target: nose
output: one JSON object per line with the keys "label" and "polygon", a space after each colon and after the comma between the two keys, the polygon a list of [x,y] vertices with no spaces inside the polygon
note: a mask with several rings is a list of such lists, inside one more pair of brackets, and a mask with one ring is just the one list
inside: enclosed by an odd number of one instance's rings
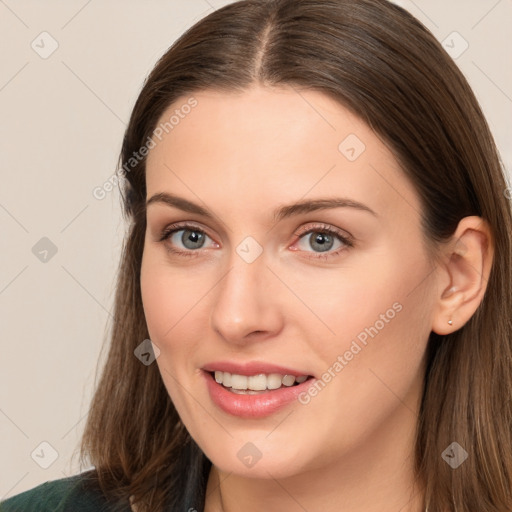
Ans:
{"label": "nose", "polygon": [[234,252],[230,264],[229,270],[215,288],[210,320],[212,329],[226,341],[235,344],[243,344],[251,341],[262,340],[273,337],[279,333],[283,326],[283,304],[279,304],[279,298],[278,281],[274,275],[267,267],[265,259],[262,254],[254,261],[247,263]]}

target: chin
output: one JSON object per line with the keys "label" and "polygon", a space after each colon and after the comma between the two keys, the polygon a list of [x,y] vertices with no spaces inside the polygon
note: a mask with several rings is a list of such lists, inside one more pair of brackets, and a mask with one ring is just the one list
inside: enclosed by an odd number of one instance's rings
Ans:
{"label": "chin", "polygon": [[281,438],[275,442],[265,441],[263,436],[253,441],[248,440],[251,436],[244,436],[243,440],[238,437],[230,441],[229,445],[225,444],[213,446],[206,446],[203,450],[211,462],[221,471],[240,476],[260,479],[279,478],[287,478],[307,470],[307,456],[298,443],[284,445]]}

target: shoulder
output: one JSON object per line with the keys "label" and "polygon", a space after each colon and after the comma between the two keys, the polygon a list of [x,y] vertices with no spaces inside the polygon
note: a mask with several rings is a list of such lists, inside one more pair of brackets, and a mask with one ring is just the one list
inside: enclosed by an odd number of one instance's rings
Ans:
{"label": "shoulder", "polygon": [[28,490],[0,502],[0,512],[102,512],[114,511],[119,512],[131,512],[127,501],[126,506],[114,508],[113,504],[109,502],[100,490],[91,484],[91,476],[94,470],[90,470],[81,474],[52,481],[48,481]]}

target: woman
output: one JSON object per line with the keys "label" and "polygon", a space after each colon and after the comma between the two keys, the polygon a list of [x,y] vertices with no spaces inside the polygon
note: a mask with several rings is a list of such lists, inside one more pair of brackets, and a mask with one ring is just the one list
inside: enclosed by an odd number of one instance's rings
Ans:
{"label": "woman", "polygon": [[121,156],[124,210],[130,225],[120,267],[110,352],[90,410],[82,445],[82,458],[96,467],[80,475],[45,484],[4,502],[0,510],[120,510],[153,511],[314,510],[318,511],[512,511],[512,318],[512,216],[502,168],[489,128],[467,81],[430,32],[404,10],[383,0],[246,0],[218,9],[186,32],[159,61],[143,86],[126,131]]}

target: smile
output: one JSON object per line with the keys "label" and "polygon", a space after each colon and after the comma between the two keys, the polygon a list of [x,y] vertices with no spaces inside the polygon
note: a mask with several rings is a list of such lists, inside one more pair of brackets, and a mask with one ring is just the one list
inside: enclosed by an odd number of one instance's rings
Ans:
{"label": "smile", "polygon": [[313,376],[272,373],[268,374],[244,375],[220,371],[207,371],[203,370],[202,374],[205,378],[207,390],[212,403],[222,411],[232,416],[248,419],[263,418],[273,414],[298,400],[300,394],[307,391],[307,389],[315,380]]}

